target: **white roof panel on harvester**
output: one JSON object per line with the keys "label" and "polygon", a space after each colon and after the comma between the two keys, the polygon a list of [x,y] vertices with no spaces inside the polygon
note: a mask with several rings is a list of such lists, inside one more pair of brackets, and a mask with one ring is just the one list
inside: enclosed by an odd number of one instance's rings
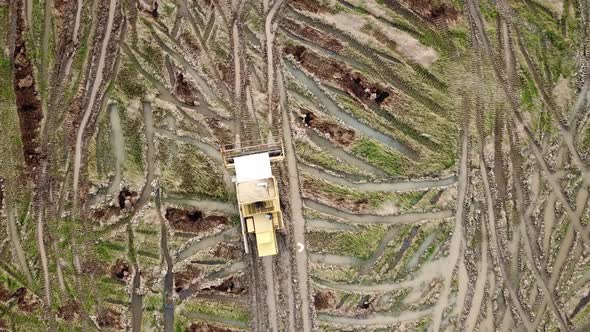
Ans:
{"label": "white roof panel on harvester", "polygon": [[234,163],[236,174],[236,182],[238,183],[248,181],[253,181],[272,177],[270,158],[268,153],[261,153],[257,154],[242,156],[234,158]]}

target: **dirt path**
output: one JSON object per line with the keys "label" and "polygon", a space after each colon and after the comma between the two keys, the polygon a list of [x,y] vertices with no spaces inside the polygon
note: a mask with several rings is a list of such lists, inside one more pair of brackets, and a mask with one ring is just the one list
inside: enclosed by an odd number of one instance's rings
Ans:
{"label": "dirt path", "polygon": [[156,177],[155,173],[156,161],[156,153],[154,139],[154,128],[153,111],[149,102],[143,102],[143,109],[144,127],[147,146],[146,152],[147,166],[145,181],[145,183],[139,198],[135,206],[134,213],[136,213],[149,201],[154,188],[153,187],[153,183]]}
{"label": "dirt path", "polygon": [[454,213],[450,210],[445,210],[434,212],[410,212],[397,215],[383,215],[361,214],[353,214],[345,212],[333,207],[307,199],[304,202],[306,207],[340,218],[347,220],[353,223],[364,224],[396,224],[396,225],[417,223],[430,220],[438,220],[452,217]]}
{"label": "dirt path", "polygon": [[[268,119],[269,126],[273,127],[273,106],[272,108],[274,94],[273,90],[275,73],[274,72],[275,66],[273,57],[275,32],[277,25],[272,23],[278,10],[285,1],[286,0],[275,0],[271,8],[266,15],[265,22],[266,55],[267,63],[267,97]],[[266,0],[264,7],[268,7],[268,0]]]}
{"label": "dirt path", "polygon": [[267,285],[266,298],[266,302],[268,309],[268,317],[270,326],[273,332],[278,332],[277,307],[275,296],[275,290],[271,288],[273,288],[275,284],[274,281],[272,256],[261,257],[264,274],[265,284]]}
{"label": "dirt path", "polygon": [[9,201],[7,195],[5,206],[6,211],[7,221],[6,225],[8,229],[7,232],[10,236],[10,240],[11,242],[21,269],[26,278],[29,285],[33,285],[33,279],[27,262],[25,253],[22,246],[15,218],[15,212],[11,202]]}
{"label": "dirt path", "polygon": [[89,100],[78,130],[77,132],[75,148],[73,175],[74,206],[76,206],[78,194],[78,188],[82,155],[82,142],[87,123],[90,117],[92,109],[95,105],[95,99],[99,88],[103,80],[103,72],[105,64],[105,59],[107,55],[107,49],[111,36],[117,0],[110,0],[109,10],[105,35],[103,39],[97,66],[96,75],[91,86],[91,92]]}
{"label": "dirt path", "polygon": [[[465,256],[461,255],[459,259],[458,266],[458,274],[457,278],[458,282],[458,290],[455,303],[456,303],[452,314],[457,316],[462,315],[464,308],[467,296],[468,289],[467,289],[469,282],[469,277],[467,269],[465,262]],[[437,250],[441,249],[439,247]]]}
{"label": "dirt path", "polygon": [[115,159],[115,175],[107,191],[107,195],[112,195],[119,189],[122,178],[122,172],[125,159],[125,151],[124,140],[118,106],[115,102],[109,106],[109,115],[111,127],[111,145],[114,151]]}
{"label": "dirt path", "polygon": [[476,325],[481,312],[480,311],[485,294],[485,289],[487,281],[488,271],[488,242],[487,231],[485,228],[485,224],[482,223],[481,258],[478,268],[477,277],[474,288],[473,295],[469,309],[469,313],[464,324],[464,331],[469,332],[473,331]]}
{"label": "dirt path", "polygon": [[51,23],[52,19],[52,12],[53,0],[45,0],[45,5],[43,19],[43,30],[41,38],[41,62],[39,70],[39,80],[40,86],[46,85],[49,80],[48,79],[47,71],[49,66],[48,61],[49,51],[49,41],[50,33],[52,29]]}
{"label": "dirt path", "polygon": [[230,214],[237,215],[238,213],[237,207],[233,204],[228,203],[219,201],[207,200],[198,200],[181,199],[167,198],[162,200],[168,203],[179,205],[184,205],[193,207],[208,213],[214,211],[218,211],[226,214]]}
{"label": "dirt path", "polygon": [[132,319],[131,320],[131,331],[136,332],[140,332],[142,328],[143,308],[143,295],[137,292],[141,286],[141,272],[137,266],[136,267],[134,275],[132,282],[132,289],[130,309]]}
{"label": "dirt path", "polygon": [[[305,220],[303,216],[303,202],[301,195],[299,176],[297,169],[297,160],[292,135],[289,112],[287,107],[287,98],[282,76],[280,71],[277,71],[277,83],[279,91],[280,101],[280,106],[282,117],[282,130],[287,164],[291,210],[292,231],[294,243],[306,244],[305,239]],[[301,314],[304,332],[311,332],[313,319],[311,315],[310,308],[308,281],[307,249],[298,250],[295,256],[299,293],[301,301]]]}
{"label": "dirt path", "polygon": [[458,261],[461,250],[461,246],[463,242],[463,216],[467,190],[468,180],[468,153],[469,139],[467,133],[463,133],[461,144],[461,154],[459,166],[459,174],[458,191],[459,195],[457,200],[455,216],[455,223],[450,245],[449,250],[449,254],[446,259],[448,263],[442,272],[444,277],[443,284],[438,300],[433,309],[433,322],[432,326],[434,331],[440,331],[442,315],[448,304],[448,299],[451,289],[450,289],[453,272]]}
{"label": "dirt path", "polygon": [[[76,15],[74,19],[74,26],[72,32],[72,41],[74,45],[79,45],[79,34],[82,12],[82,7],[83,5],[82,0],[77,0],[76,9]],[[64,73],[64,77],[70,77],[71,67],[73,63],[74,59],[73,52],[72,55],[67,57]],[[92,31],[89,35],[93,35]]]}
{"label": "dirt path", "polygon": [[[280,308],[278,314],[281,318],[280,319],[284,322],[286,317],[287,322],[282,324],[279,328],[281,330],[298,331],[297,327],[296,316],[297,306],[295,298],[295,286],[293,282],[294,278],[293,279],[292,252],[289,244],[290,232],[289,234],[290,229],[286,229],[286,234],[283,236],[279,236],[277,240],[280,254],[273,258],[274,265],[275,285],[274,284],[276,296],[280,303],[284,303],[287,307]],[[286,309],[286,315],[284,312]]]}
{"label": "dirt path", "polygon": [[[419,263],[421,257],[434,241],[437,235],[436,231],[426,237],[413,255],[408,262],[407,265],[406,270],[410,270]],[[393,236],[391,236],[389,242],[393,240]]]}
{"label": "dirt path", "polygon": [[367,262],[362,259],[354,257],[329,254],[324,254],[310,253],[309,256],[310,261],[317,263],[321,263],[331,265],[348,265],[361,266]]}
{"label": "dirt path", "polygon": [[[245,134],[241,132],[242,121],[241,116],[241,109],[244,105],[242,95],[242,82],[241,63],[242,59],[240,55],[240,38],[238,26],[239,20],[239,12],[234,14],[234,21],[232,25],[232,34],[231,32],[233,46],[234,76],[234,95],[235,111],[234,115],[235,125],[234,132],[236,136],[236,142],[240,142],[240,138]],[[236,8],[242,7],[243,1],[239,0]]]}
{"label": "dirt path", "polygon": [[166,265],[166,273],[164,277],[163,287],[164,309],[163,307],[164,317],[164,332],[170,332],[174,331],[174,288],[173,261],[169,251],[168,240],[168,233],[169,231],[165,220],[162,216],[160,193],[159,188],[156,195],[156,206],[159,222],[160,220],[160,249]]}
{"label": "dirt path", "polygon": [[352,182],[345,178],[332,175],[322,170],[312,167],[304,165],[300,165],[300,169],[309,174],[317,178],[341,185],[353,188],[358,190],[365,191],[399,192],[419,190],[448,187],[456,183],[458,178],[456,176],[452,176],[440,179],[410,180],[406,181],[386,182],[381,182],[377,183],[373,182]]}
{"label": "dirt path", "polygon": [[480,170],[485,192],[487,211],[487,219],[494,249],[496,250],[498,268],[501,276],[510,296],[511,303],[516,307],[516,310],[527,330],[530,330],[530,323],[528,315],[525,312],[520,301],[516,290],[510,278],[503,261],[503,254],[498,237],[498,232],[496,226],[496,221],[494,207],[494,203],[491,192],[485,159],[483,153],[483,146],[481,143],[479,148],[480,162]]}
{"label": "dirt path", "polygon": [[45,295],[45,301],[44,306],[47,310],[47,314],[53,311],[52,306],[52,299],[51,278],[49,268],[48,258],[45,246],[44,228],[45,224],[44,215],[41,211],[45,211],[45,202],[42,201],[38,203],[39,212],[37,210],[37,227],[36,231],[37,241],[41,262],[43,273],[44,286],[43,288]]}
{"label": "dirt path", "polygon": [[395,315],[379,314],[373,314],[366,316],[368,317],[361,318],[338,316],[327,314],[318,314],[318,320],[335,324],[342,324],[348,327],[353,326],[365,326],[376,325],[381,326],[394,324],[400,322],[418,320],[431,314],[431,310],[424,310],[420,311],[405,311]]}
{"label": "dirt path", "polygon": [[549,255],[551,238],[556,219],[555,205],[557,199],[556,194],[552,192],[549,196],[546,202],[543,215],[544,224],[543,237],[543,250],[546,255]]}
{"label": "dirt path", "polygon": [[306,221],[306,229],[313,229],[336,230],[342,230],[346,231],[351,230],[355,230],[359,229],[355,226],[339,222],[324,220],[325,219],[308,218]]}

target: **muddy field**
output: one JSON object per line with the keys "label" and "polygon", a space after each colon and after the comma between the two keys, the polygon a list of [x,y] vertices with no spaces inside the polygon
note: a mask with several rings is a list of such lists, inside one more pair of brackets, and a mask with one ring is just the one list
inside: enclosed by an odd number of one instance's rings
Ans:
{"label": "muddy field", "polygon": [[[590,329],[589,214],[590,167],[587,160],[590,147],[588,55],[589,5],[583,1],[274,0],[82,1],[0,1],[0,221],[5,231],[0,232],[0,331],[192,331],[585,331]],[[220,145],[235,147],[281,141],[286,157],[272,166],[279,185],[285,228],[277,235],[278,255],[259,259],[254,236],[243,237],[231,171],[223,166]]]}

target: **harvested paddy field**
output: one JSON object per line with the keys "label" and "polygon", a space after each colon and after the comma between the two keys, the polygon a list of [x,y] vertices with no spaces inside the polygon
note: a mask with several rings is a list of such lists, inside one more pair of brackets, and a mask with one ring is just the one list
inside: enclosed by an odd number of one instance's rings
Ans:
{"label": "harvested paddy field", "polygon": [[[436,0],[163,0],[0,0],[0,234],[0,331],[585,331],[590,329],[590,215],[587,206],[590,190],[589,56],[590,4],[580,0]],[[248,165],[247,174],[270,172],[273,180],[249,189],[278,198],[272,207],[257,198],[244,204],[239,186],[244,181],[242,158],[267,152],[268,168]],[[249,208],[270,219],[271,231],[264,234],[261,222]]]}

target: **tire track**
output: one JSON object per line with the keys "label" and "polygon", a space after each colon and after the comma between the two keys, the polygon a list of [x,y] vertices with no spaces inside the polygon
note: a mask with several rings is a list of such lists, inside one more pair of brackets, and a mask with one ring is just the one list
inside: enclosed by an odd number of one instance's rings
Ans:
{"label": "tire track", "polygon": [[411,224],[434,220],[437,220],[449,218],[453,216],[452,210],[443,210],[435,212],[409,212],[397,215],[384,215],[362,214],[354,214],[345,212],[338,209],[309,199],[304,199],[305,206],[323,213],[347,220],[353,223],[362,224],[393,224],[397,225],[406,224]]}
{"label": "tire track", "polygon": [[98,90],[102,83],[103,79],[103,72],[105,65],[105,59],[107,55],[107,49],[111,36],[112,32],[117,0],[110,0],[106,29],[105,34],[103,38],[96,71],[96,75],[91,86],[91,92],[89,100],[78,130],[77,132],[76,139],[74,161],[73,182],[74,202],[74,206],[77,206],[78,188],[80,172],[80,167],[82,159],[82,142],[86,127],[95,104],[95,99],[98,93]]}
{"label": "tire track", "polygon": [[[287,102],[287,97],[281,72],[277,70],[277,82],[280,100],[280,107],[282,118],[282,130],[287,166],[292,224],[292,238],[294,243],[306,244],[305,239],[305,220],[303,216],[303,202],[301,194],[295,149],[293,141]],[[308,280],[308,272],[307,251],[305,249],[296,253],[295,258],[298,283],[298,291],[301,302],[301,309],[302,327],[304,332],[311,332],[313,325],[313,319],[310,308]]]}
{"label": "tire track", "polygon": [[478,269],[476,282],[474,288],[474,294],[469,309],[469,313],[465,322],[464,331],[470,332],[473,331],[477,323],[485,293],[485,289],[487,281],[488,271],[488,243],[487,230],[484,222],[482,225],[481,260]]}
{"label": "tire track", "polygon": [[345,178],[332,175],[323,170],[305,165],[300,165],[299,168],[304,172],[312,176],[329,182],[363,191],[396,192],[403,192],[448,187],[454,185],[457,181],[457,176],[451,176],[439,179],[433,179],[413,180],[390,182],[353,182]]}
{"label": "tire track", "polygon": [[444,272],[443,286],[438,299],[432,311],[432,325],[433,331],[439,331],[441,327],[441,323],[443,312],[446,308],[448,304],[448,297],[451,291],[450,286],[453,272],[458,261],[461,250],[461,246],[463,242],[463,215],[466,201],[468,172],[468,148],[469,142],[468,133],[463,132],[461,142],[461,151],[459,169],[457,209],[455,213],[455,223],[449,250],[449,254],[446,259],[447,261],[447,267]]}

